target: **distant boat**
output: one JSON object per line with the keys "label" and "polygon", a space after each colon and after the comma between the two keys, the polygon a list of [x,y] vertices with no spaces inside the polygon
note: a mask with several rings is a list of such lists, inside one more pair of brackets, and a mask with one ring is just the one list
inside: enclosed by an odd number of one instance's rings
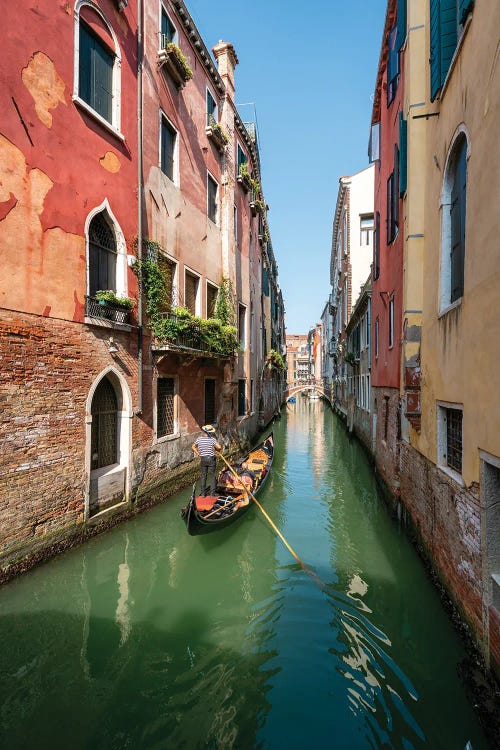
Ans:
{"label": "distant boat", "polygon": [[309,399],[313,400],[317,400],[319,399],[319,395],[314,391],[313,390],[310,394],[309,392]]}
{"label": "distant boat", "polygon": [[296,402],[296,398],[297,397],[293,396],[288,399],[288,403],[295,404]]}

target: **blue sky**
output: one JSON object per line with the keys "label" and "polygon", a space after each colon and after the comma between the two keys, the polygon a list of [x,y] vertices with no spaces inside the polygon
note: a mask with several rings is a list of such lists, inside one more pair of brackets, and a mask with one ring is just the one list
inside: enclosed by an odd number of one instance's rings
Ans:
{"label": "blue sky", "polygon": [[[279,281],[285,301],[287,333],[304,333],[319,320],[330,290],[329,275],[332,224],[340,176],[352,174],[368,166],[367,149],[373,95],[387,0],[318,0],[308,3],[290,0],[218,0],[214,3],[203,0],[187,0],[187,6],[209,50],[221,39],[233,43],[239,60],[236,70],[236,104],[254,102],[259,132],[263,190],[270,209],[268,217],[274,253],[279,267]],[[253,106],[240,106],[239,110],[243,120],[254,120]]]}

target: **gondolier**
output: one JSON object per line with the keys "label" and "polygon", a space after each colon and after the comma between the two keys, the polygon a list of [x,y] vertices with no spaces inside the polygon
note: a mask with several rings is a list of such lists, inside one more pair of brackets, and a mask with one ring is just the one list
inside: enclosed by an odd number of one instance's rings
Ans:
{"label": "gondolier", "polygon": [[201,469],[200,484],[201,482],[200,496],[211,496],[215,494],[216,482],[216,458],[215,453],[222,450],[221,446],[217,441],[215,437],[215,428],[211,425],[206,425],[202,427],[203,434],[197,438],[192,447],[193,452],[201,458]]}

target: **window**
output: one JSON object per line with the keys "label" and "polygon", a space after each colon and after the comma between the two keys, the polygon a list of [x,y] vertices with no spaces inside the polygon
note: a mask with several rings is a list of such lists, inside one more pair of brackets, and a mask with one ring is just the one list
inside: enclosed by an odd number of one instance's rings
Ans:
{"label": "window", "polygon": [[374,334],[375,342],[375,357],[378,358],[379,354],[379,318],[377,317],[375,321],[375,330]]}
{"label": "window", "polygon": [[255,396],[254,381],[253,378],[250,382],[250,412],[253,413],[255,408]]}
{"label": "window", "polygon": [[160,313],[169,313],[176,304],[176,288],[175,284],[176,264],[160,252],[157,258],[157,262],[164,282],[164,292],[159,300],[158,309]]}
{"label": "window", "polygon": [[207,88],[206,95],[207,119],[207,125],[212,125],[218,122],[218,111],[217,102],[210,92]]}
{"label": "window", "polygon": [[207,282],[207,309],[206,313],[208,318],[213,318],[215,314],[215,310],[218,292],[217,287]]}
{"label": "window", "polygon": [[82,0],[78,0],[75,7],[74,68],[74,78],[73,101],[107,128],[123,139],[120,129],[120,75],[121,59],[119,46],[113,29],[97,7]]}
{"label": "window", "polygon": [[377,211],[375,215],[375,228],[374,232],[373,255],[373,280],[377,280],[380,275],[380,213]]}
{"label": "window", "polygon": [[91,469],[94,470],[118,463],[118,401],[114,387],[108,378],[104,377],[96,388],[92,401],[91,410],[92,419],[91,432]]}
{"label": "window", "polygon": [[215,389],[216,383],[215,379],[205,379],[204,404],[204,424],[212,424],[216,422],[216,402],[215,398],[216,388]]}
{"label": "window", "polygon": [[209,173],[207,176],[207,215],[209,219],[215,223],[217,223],[218,207],[218,184]]}
{"label": "window", "polygon": [[245,379],[238,379],[238,417],[245,416],[246,412],[246,383]]}
{"label": "window", "polygon": [[467,166],[467,139],[462,131],[456,139],[451,151],[443,185],[441,271],[440,310],[444,310],[463,296],[464,287],[465,243],[466,219]]}
{"label": "window", "polygon": [[459,40],[466,20],[473,8],[474,0],[430,0],[430,66],[431,88],[431,101],[434,101],[445,81]]}
{"label": "window", "polygon": [[399,218],[399,150],[396,144],[394,147],[394,165],[393,170],[387,182],[387,243],[389,244],[393,242],[397,236],[398,232]]}
{"label": "window", "polygon": [[389,348],[393,347],[394,343],[394,296],[391,296],[389,303]]}
{"label": "window", "polygon": [[166,12],[162,6],[161,13],[161,40],[160,49],[166,49],[168,43],[177,43],[177,33],[176,29],[169,16]]}
{"label": "window", "polygon": [[168,377],[159,377],[157,381],[157,438],[161,438],[175,433],[175,383],[174,378]]}
{"label": "window", "polygon": [[199,278],[186,270],[185,277],[185,306],[193,316],[198,314],[198,298]]}
{"label": "window", "polygon": [[170,180],[175,181],[175,167],[176,159],[177,137],[177,132],[166,118],[162,114],[161,119],[161,133],[160,156],[160,165],[162,171]]}
{"label": "window", "polygon": [[463,414],[462,409],[459,405],[438,404],[438,465],[445,467],[450,469],[458,474],[462,473],[462,428]]}
{"label": "window", "polygon": [[387,81],[387,107],[391,104],[395,96],[398,87],[399,77],[399,49],[397,46],[398,30],[396,25],[389,34],[388,43]]}
{"label": "window", "polygon": [[368,149],[369,163],[374,163],[380,159],[380,130],[381,126],[380,122],[371,124],[370,133]]}
{"label": "window", "polygon": [[239,143],[237,145],[237,175],[238,173],[239,175],[242,164],[247,164],[248,160],[247,156],[241,147]]}
{"label": "window", "polygon": [[360,215],[360,245],[370,245],[371,243],[374,230],[374,217],[372,213],[368,215]]}
{"label": "window", "polygon": [[246,345],[246,308],[244,305],[238,304],[238,338],[241,349],[245,349]]}
{"label": "window", "polygon": [[116,280],[117,248],[115,236],[104,212],[100,212],[91,220],[89,228],[89,295],[94,296],[98,290],[107,290],[116,291]]}
{"label": "window", "polygon": [[79,96],[97,112],[110,123],[112,119],[112,85],[113,55],[101,42],[84,24],[80,22],[79,77]]}

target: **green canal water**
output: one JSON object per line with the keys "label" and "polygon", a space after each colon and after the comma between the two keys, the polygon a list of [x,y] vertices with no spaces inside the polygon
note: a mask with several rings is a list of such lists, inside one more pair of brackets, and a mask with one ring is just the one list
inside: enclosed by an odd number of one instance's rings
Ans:
{"label": "green canal water", "polygon": [[255,507],[234,526],[204,537],[188,537],[179,513],[188,496],[187,491],[103,536],[48,563],[0,589],[0,748],[5,749],[139,750],[252,749],[274,750],[412,748],[463,750],[469,740],[474,750],[488,747],[457,675],[457,665],[466,655],[415,552],[386,511],[364,453],[355,441],[349,441],[341,423],[323,403],[300,398],[275,425],[276,464],[260,499],[294,549],[324,583],[323,589],[301,570]]}

